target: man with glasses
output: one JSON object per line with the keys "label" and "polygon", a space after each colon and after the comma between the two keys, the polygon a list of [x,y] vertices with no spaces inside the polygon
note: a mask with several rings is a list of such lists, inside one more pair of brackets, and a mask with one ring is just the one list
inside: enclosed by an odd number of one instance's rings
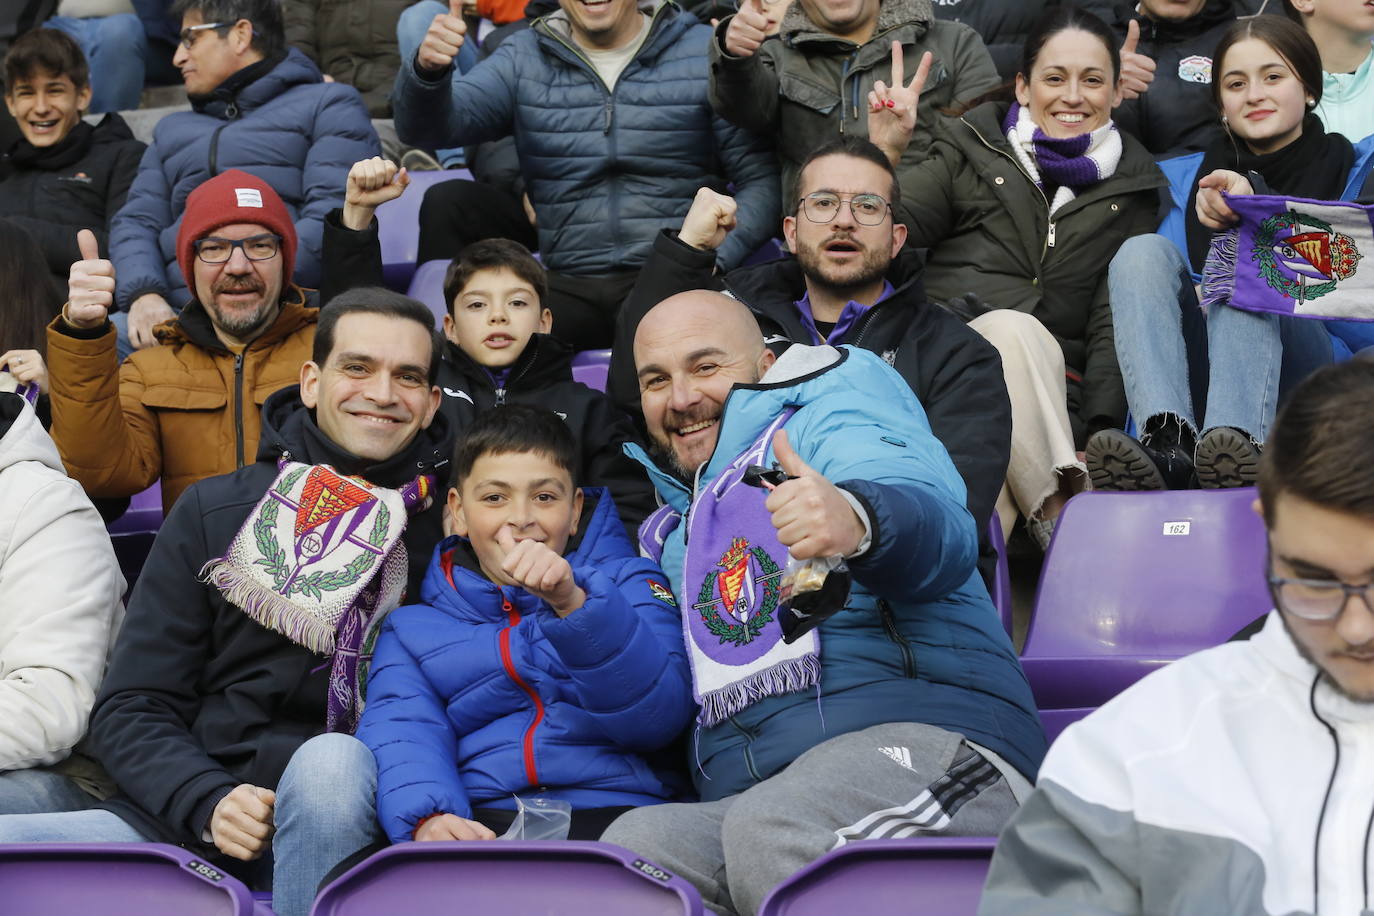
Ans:
{"label": "man with glasses", "polygon": [[[715,277],[715,251],[735,226],[734,200],[702,188],[677,234],[665,229],[655,238],[654,248],[621,315],[612,360],[609,391],[619,406],[635,417],[640,408],[630,343],[645,312],[670,295],[691,289],[722,288],[751,307],[774,351],[781,353],[789,344],[849,344],[878,353],[905,379],[925,409],[933,433],[947,449],[968,490],[967,505],[981,527],[990,519],[1008,467],[1012,414],[997,350],[989,342],[947,311],[927,302],[920,279],[920,256],[902,252],[908,228],[891,216],[901,199],[889,159],[865,139],[849,137],[827,141],[804,158],[782,227],[787,246],[797,257],[737,269]],[[983,567],[989,572],[996,559],[985,543]]]}
{"label": "man with glasses", "polygon": [[1372,905],[1371,820],[1374,816],[1374,555],[1374,435],[1367,408],[1374,396],[1374,363],[1357,360],[1321,369],[1297,387],[1277,419],[1261,460],[1256,507],[1268,528],[1267,576],[1275,607],[1256,636],[1192,655],[1156,672],[1062,734],[1043,763],[1037,788],[1002,834],[980,912],[987,914],[1059,913],[1369,913]]}
{"label": "man with glasses", "polygon": [[318,287],[324,215],[342,203],[341,188],[351,163],[379,154],[379,142],[360,97],[351,86],[323,82],[318,68],[300,51],[286,47],[279,0],[179,0],[175,7],[183,25],[174,62],[181,72],[193,110],[166,115],[158,124],[126,202],[113,221],[110,233],[111,256],[119,275],[111,317],[117,329],[120,355],[155,344],[154,326],[173,318],[193,296],[176,271],[178,216],[187,197],[197,185],[234,167],[261,177],[280,194],[300,243],[294,269],[303,287]]}
{"label": "man with glasses", "polygon": [[118,281],[114,264],[100,259],[93,235],[83,231],[79,240],[84,258],[71,267],[68,304],[48,328],[48,362],[54,438],[70,474],[94,497],[127,497],[161,479],[165,510],[196,480],[241,468],[254,460],[259,437],[261,404],[269,394],[296,381],[302,364],[309,357],[318,311],[317,296],[292,282],[298,247],[295,227],[283,201],[263,180],[233,169],[199,186],[187,199],[177,238],[177,260],[187,285],[196,295],[177,318],[157,328],[159,346],[139,351],[119,366],[110,311]]}

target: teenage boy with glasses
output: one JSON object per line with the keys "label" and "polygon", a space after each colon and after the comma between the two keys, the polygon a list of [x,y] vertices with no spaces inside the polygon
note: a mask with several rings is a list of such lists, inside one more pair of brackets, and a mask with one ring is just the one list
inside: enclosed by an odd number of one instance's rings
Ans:
{"label": "teenage boy with glasses", "polygon": [[1355,359],[1316,372],[1295,389],[1269,437],[1261,464],[1256,511],[1263,514],[1269,537],[1268,579],[1275,607],[1256,636],[1192,655],[1148,677],[1062,734],[1040,769],[1037,788],[1002,834],[980,911],[985,914],[1045,912],[1349,913],[1370,912],[1374,750],[1374,470],[1367,458],[1374,441],[1367,409],[1374,392],[1374,363]]}
{"label": "teenage boy with glasses", "polygon": [[155,328],[159,345],[136,352],[119,366],[110,311],[117,282],[114,264],[99,257],[89,232],[81,243],[83,258],[71,267],[68,302],[47,333],[53,423],[51,432],[70,474],[94,497],[125,498],[162,479],[163,507],[168,511],[184,489],[201,478],[230,472],[254,461],[259,437],[261,404],[270,393],[296,382],[302,363],[309,358],[318,311],[317,295],[292,283],[299,240],[285,204],[265,181],[232,169],[198,187],[188,198],[176,242],[177,262],[194,297],[178,317]]}

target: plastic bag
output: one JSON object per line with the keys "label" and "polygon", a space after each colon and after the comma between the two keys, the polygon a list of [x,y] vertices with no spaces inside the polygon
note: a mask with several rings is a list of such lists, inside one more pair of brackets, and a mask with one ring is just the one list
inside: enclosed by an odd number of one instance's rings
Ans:
{"label": "plastic bag", "polygon": [[569,802],[542,796],[521,797],[514,796],[517,806],[517,814],[509,829],[496,839],[505,840],[528,841],[563,840],[568,838],[572,809]]}

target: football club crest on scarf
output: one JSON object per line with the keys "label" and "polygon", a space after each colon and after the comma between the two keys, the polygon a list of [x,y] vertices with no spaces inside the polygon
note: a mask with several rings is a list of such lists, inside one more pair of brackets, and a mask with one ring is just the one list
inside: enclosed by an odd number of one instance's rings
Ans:
{"label": "football club crest on scarf", "polygon": [[332,655],[328,729],[352,731],[361,708],[361,693],[373,625],[399,604],[407,577],[407,554],[401,538],[410,514],[428,505],[434,482],[423,474],[398,490],[374,486],[361,478],[344,476],[328,465],[310,465],[282,460],[277,477],[234,538],[224,557],[209,561],[201,572],[202,580],[217,587],[228,601],[260,624],[319,654]]}
{"label": "football club crest on scarf", "polygon": [[1213,238],[1203,274],[1203,305],[1221,303],[1247,310],[1322,319],[1374,320],[1374,221],[1374,207],[1342,202],[1324,202],[1265,195],[1226,197],[1228,204],[1241,218],[1238,226]]}
{"label": "football club crest on scarf", "polygon": [[819,681],[819,635],[813,630],[790,644],[785,642],[779,611],[782,573],[788,559],[765,506],[767,492],[744,481],[746,469],[763,463],[773,435],[796,410],[787,409],[705,487],[695,501],[687,519],[682,592],[684,639],[691,663],[694,695],[701,708],[699,722],[709,728],[763,698],[813,688]]}

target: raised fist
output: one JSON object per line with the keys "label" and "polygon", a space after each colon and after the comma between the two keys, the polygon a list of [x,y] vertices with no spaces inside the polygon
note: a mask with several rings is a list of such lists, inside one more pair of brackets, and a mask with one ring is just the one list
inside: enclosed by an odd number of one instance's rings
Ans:
{"label": "raised fist", "polygon": [[361,230],[370,225],[376,208],[386,202],[400,197],[410,182],[408,172],[382,156],[356,162],[350,169],[347,178],[342,220],[345,227],[354,230]]}
{"label": "raised fist", "polygon": [[737,202],[731,197],[717,193],[705,186],[698,190],[679,232],[679,238],[683,243],[700,250],[715,250],[723,243],[729,232],[736,227]]}
{"label": "raised fist", "polygon": [[111,261],[100,258],[98,244],[93,232],[84,228],[76,234],[82,259],[71,265],[69,276],[68,301],[63,313],[64,320],[74,328],[91,329],[103,326],[113,305],[115,286],[115,268]]}

